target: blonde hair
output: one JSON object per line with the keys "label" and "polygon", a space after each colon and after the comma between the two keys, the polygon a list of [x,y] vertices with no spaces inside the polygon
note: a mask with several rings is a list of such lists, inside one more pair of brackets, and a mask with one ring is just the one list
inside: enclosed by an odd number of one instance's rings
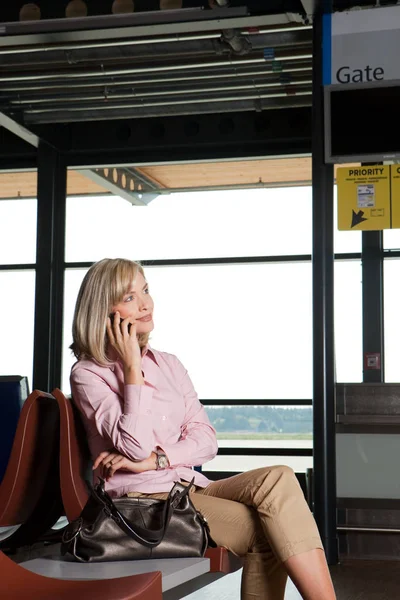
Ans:
{"label": "blonde hair", "polygon": [[[113,362],[107,355],[108,338],[106,331],[106,323],[114,305],[122,301],[123,297],[131,288],[132,283],[136,280],[137,274],[140,273],[145,277],[143,269],[139,262],[131,261],[126,259],[118,258],[116,259],[104,259],[92,265],[83,280],[77,298],[73,320],[72,331],[73,342],[70,348],[77,359],[87,358],[92,359],[105,366]],[[146,345],[149,337],[149,332],[138,336],[139,344],[141,348]]]}

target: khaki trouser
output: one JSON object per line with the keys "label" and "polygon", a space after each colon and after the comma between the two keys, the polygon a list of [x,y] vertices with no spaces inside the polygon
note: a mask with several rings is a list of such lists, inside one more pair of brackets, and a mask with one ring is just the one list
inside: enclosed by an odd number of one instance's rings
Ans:
{"label": "khaki trouser", "polygon": [[[244,558],[241,592],[241,600],[284,600],[287,575],[282,563],[294,555],[323,547],[315,521],[305,500],[304,495],[293,470],[285,466],[274,466],[252,470],[226,479],[213,482],[205,488],[197,488],[191,495],[192,502],[208,521],[212,537],[219,546],[223,546],[236,555]],[[134,497],[146,496],[162,499],[167,497],[168,493],[148,494],[133,493],[127,494]]]}

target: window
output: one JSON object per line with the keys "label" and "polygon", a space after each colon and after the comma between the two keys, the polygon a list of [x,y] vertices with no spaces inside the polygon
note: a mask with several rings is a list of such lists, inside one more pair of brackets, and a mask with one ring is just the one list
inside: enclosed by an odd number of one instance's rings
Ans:
{"label": "window", "polygon": [[31,270],[24,271],[0,271],[0,288],[2,292],[0,296],[0,312],[2,319],[0,342],[0,375],[15,375],[28,376],[30,390],[32,387],[33,349],[34,317],[35,289],[35,271]]}
{"label": "window", "polygon": [[[146,273],[155,303],[155,329],[151,337],[151,343],[155,348],[175,353],[187,368],[201,399],[263,399],[310,398],[312,393],[311,334],[311,263],[262,264],[174,267],[147,267]],[[65,390],[71,362],[66,349],[71,342],[71,326],[74,306],[79,287],[84,275],[85,270],[68,270],[66,274],[65,291],[64,366],[63,386]]]}
{"label": "window", "polygon": [[335,261],[335,341],[336,371],[336,381],[341,382],[362,382],[362,312],[361,261]]}
{"label": "window", "polygon": [[177,354],[189,371],[201,399],[263,399],[310,398],[312,389],[311,370],[311,263],[286,264],[258,264],[178,267],[150,267],[146,271],[155,303],[155,329],[151,339],[154,347]]}
{"label": "window", "polygon": [[[176,354],[187,369],[201,400],[243,400],[243,406],[207,406],[207,411],[216,428],[221,448],[235,447],[268,449],[289,448],[306,452],[312,449],[312,407],[271,407],[254,405],[254,400],[289,400],[312,398],[312,266],[309,260],[252,262],[252,256],[311,256],[311,187],[162,195],[145,207],[132,206],[124,199],[107,196],[68,199],[66,261],[71,262],[93,262],[107,256],[146,260],[200,259],[197,265],[146,266],[145,270],[155,302],[155,329],[149,342],[155,348]],[[335,328],[337,381],[362,381],[362,357],[361,276],[360,261],[335,261]],[[260,456],[219,456],[204,466],[205,470],[232,471],[249,469],[268,464],[287,464],[300,473],[312,466],[312,456]],[[70,393],[69,375],[74,359],[70,352],[72,317],[78,290],[87,268],[68,268],[65,279],[65,297],[63,391]],[[361,232],[337,232],[335,200],[335,253],[361,252]],[[248,257],[248,263],[201,264],[201,259]],[[84,246],[78,241],[84,238],[88,241]],[[254,414],[245,416],[246,410],[253,410]]]}
{"label": "window", "polygon": [[[70,262],[95,261],[108,256],[113,257],[120,256],[143,260],[163,259],[311,254],[311,187],[306,187],[252,190],[235,190],[219,192],[201,192],[183,193],[159,196],[146,207],[134,206],[122,198],[107,196],[68,199],[67,211],[66,260]],[[80,241],[84,239],[91,242],[83,245]]]}
{"label": "window", "polygon": [[37,202],[35,199],[22,199],[20,200],[0,200],[0,264],[24,264],[35,263],[36,259],[36,236]]}
{"label": "window", "polygon": [[[19,375],[28,377],[30,389],[32,389],[34,315],[35,293],[35,269],[18,269],[17,265],[34,265],[36,261],[36,220],[37,204],[36,199],[0,199],[0,264],[11,266],[10,270],[0,270],[0,308],[2,319],[0,342],[0,375]],[[7,188],[2,192],[7,193]]]}
{"label": "window", "polygon": [[70,371],[72,366],[76,360],[69,348],[72,342],[72,326],[74,310],[79,288],[88,269],[68,269],[65,271],[64,288],[64,321],[63,325],[62,372],[62,389],[65,394],[71,394],[69,379]]}
{"label": "window", "polygon": [[337,187],[335,183],[334,188],[334,251],[336,254],[341,253],[346,253],[361,252],[361,239],[362,234],[361,231],[342,231],[338,230],[337,219],[338,208],[337,193]]}
{"label": "window", "polygon": [[385,358],[385,382],[396,383],[400,381],[400,317],[399,306],[400,284],[400,260],[396,259],[386,259],[384,262],[384,313],[385,317],[384,322]]}
{"label": "window", "polygon": [[[209,462],[204,464],[202,468],[205,471],[236,472],[240,472],[268,466],[285,465],[289,466],[297,473],[303,473],[313,467],[313,457],[311,456],[257,456],[249,456],[244,454],[239,456],[222,455],[218,455]],[[253,447],[253,443],[249,442],[245,447]],[[283,446],[284,442],[279,445]]]}
{"label": "window", "polygon": [[393,229],[391,230],[385,230],[383,233],[383,241],[385,250],[400,250],[400,229]]}
{"label": "window", "polygon": [[[276,450],[283,447],[289,449],[302,449],[311,450],[313,446],[312,436],[313,424],[312,407],[243,405],[244,406],[207,406],[206,409],[212,424],[217,432],[219,448],[242,448],[271,449]],[[261,455],[256,456],[240,455],[219,455],[204,466],[204,470],[233,471],[243,471],[268,465],[288,464],[297,472],[304,472],[312,466],[312,456],[265,456]]]}

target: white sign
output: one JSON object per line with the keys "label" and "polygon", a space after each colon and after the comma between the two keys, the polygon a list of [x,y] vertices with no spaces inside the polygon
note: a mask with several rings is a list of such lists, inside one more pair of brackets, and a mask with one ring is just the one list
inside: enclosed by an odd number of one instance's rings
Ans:
{"label": "white sign", "polygon": [[400,80],[400,5],[355,10],[324,15],[323,46],[323,77],[324,85],[332,85],[336,84],[347,85]]}

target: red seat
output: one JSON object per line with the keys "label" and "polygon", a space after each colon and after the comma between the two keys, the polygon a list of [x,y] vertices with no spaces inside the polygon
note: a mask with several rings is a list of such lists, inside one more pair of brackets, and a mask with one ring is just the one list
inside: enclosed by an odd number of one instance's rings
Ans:
{"label": "red seat", "polygon": [[4,553],[0,552],[0,597],[6,600],[26,600],[29,596],[30,600],[86,600],[162,600],[161,572],[157,572],[120,578],[85,581],[72,581],[55,579],[35,574],[12,561]]}
{"label": "red seat", "polygon": [[61,494],[66,517],[70,521],[76,520],[80,515],[89,497],[89,492],[85,482],[85,475],[87,472],[90,459],[90,454],[86,440],[86,436],[81,419],[77,410],[69,399],[57,388],[53,390],[53,394],[58,404],[60,416],[60,480]]}
{"label": "red seat", "polygon": [[15,534],[3,542],[1,546],[16,547],[34,542],[54,524],[62,513],[62,505],[59,490],[58,458],[59,448],[59,410],[53,395],[36,390],[29,395],[22,408],[19,418],[11,452],[6,471],[0,486],[0,527],[22,525]]}

